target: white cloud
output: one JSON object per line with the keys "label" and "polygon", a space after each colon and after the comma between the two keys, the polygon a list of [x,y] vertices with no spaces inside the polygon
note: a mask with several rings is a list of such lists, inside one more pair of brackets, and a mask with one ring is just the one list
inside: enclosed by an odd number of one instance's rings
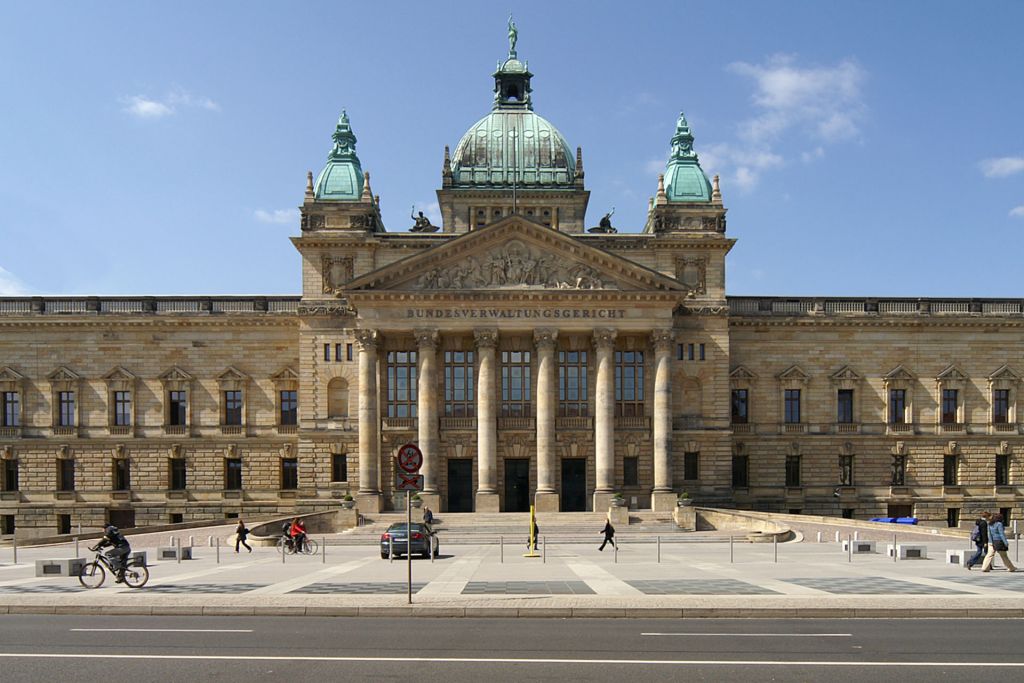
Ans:
{"label": "white cloud", "polygon": [[984,175],[991,178],[1004,177],[1023,171],[1024,171],[1024,157],[1001,157],[988,159],[981,161],[979,165]]}
{"label": "white cloud", "polygon": [[721,174],[724,191],[731,183],[745,191],[749,191],[757,185],[763,172],[775,168],[782,167],[785,163],[784,158],[767,148],[758,148],[721,143],[713,145],[700,152],[701,166],[710,175]]}
{"label": "white cloud", "polygon": [[824,157],[825,153],[823,146],[819,146],[814,149],[809,151],[805,151],[801,153],[801,160],[805,163],[811,163]]}
{"label": "white cloud", "polygon": [[220,106],[209,97],[195,96],[180,88],[176,88],[162,98],[151,97],[144,95],[133,95],[120,98],[124,112],[141,119],[157,119],[176,114],[181,108],[196,108],[211,111],[220,111]]}
{"label": "white cloud", "polygon": [[257,221],[264,223],[281,224],[293,224],[298,222],[299,218],[299,212],[295,209],[283,209],[268,211],[261,209],[256,209],[253,214]]}
{"label": "white cloud", "polygon": [[13,274],[0,266],[0,295],[5,296],[24,296],[30,293],[27,287]]}
{"label": "white cloud", "polygon": [[645,172],[649,175],[656,175],[665,171],[667,161],[664,157],[647,161],[644,165]]}
{"label": "white cloud", "polygon": [[1024,205],[1013,208],[1008,214],[1012,217],[1020,218],[1024,218]]}

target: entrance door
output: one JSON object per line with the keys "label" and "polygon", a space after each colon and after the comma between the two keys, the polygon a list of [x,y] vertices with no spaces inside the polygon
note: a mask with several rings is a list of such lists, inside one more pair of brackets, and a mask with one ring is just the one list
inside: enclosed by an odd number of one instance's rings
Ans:
{"label": "entrance door", "polygon": [[504,508],[506,512],[528,512],[530,507],[529,486],[529,459],[504,459],[505,487]]}
{"label": "entrance door", "polygon": [[586,511],[586,460],[581,458],[563,459],[561,463],[561,512]]}
{"label": "entrance door", "polygon": [[448,471],[448,489],[447,512],[472,512],[474,504],[473,495],[473,461],[468,459],[449,459],[447,463]]}

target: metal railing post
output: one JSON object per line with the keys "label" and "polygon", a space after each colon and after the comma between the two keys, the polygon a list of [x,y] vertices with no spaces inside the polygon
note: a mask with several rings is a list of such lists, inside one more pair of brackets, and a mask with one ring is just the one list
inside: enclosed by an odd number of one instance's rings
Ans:
{"label": "metal railing post", "polygon": [[217,536],[214,541],[215,545],[216,553],[216,564],[220,564],[220,553],[219,536]]}
{"label": "metal railing post", "polygon": [[773,537],[774,559],[774,562],[777,563],[778,561],[778,538],[777,534],[774,534]]}
{"label": "metal railing post", "polygon": [[181,558],[182,553],[181,548],[181,541],[180,537],[175,537],[176,545],[175,544],[176,552],[176,563],[180,564],[182,557]]}
{"label": "metal railing post", "polygon": [[542,564],[546,563],[546,537],[542,537],[541,539],[542,549]]}
{"label": "metal railing post", "polygon": [[394,558],[394,553],[393,538],[389,535],[388,543],[389,551],[389,562],[393,564]]}
{"label": "metal railing post", "polygon": [[76,535],[76,537],[74,537],[75,555],[76,560],[80,557],[79,548],[79,539]]}
{"label": "metal railing post", "polygon": [[734,563],[734,539],[731,534],[729,537],[729,547],[730,563]]}
{"label": "metal railing post", "polygon": [[897,535],[894,532],[893,539],[893,562],[897,562],[898,560]]}
{"label": "metal railing post", "polygon": [[614,543],[613,547],[614,551],[614,563],[618,564],[617,563],[618,549],[618,545]]}
{"label": "metal railing post", "polygon": [[661,564],[661,541],[660,536],[656,536],[657,548],[657,563]]}
{"label": "metal railing post", "polygon": [[12,536],[12,544],[13,564],[18,564],[17,548],[17,544],[16,531]]}
{"label": "metal railing post", "polygon": [[326,564],[326,554],[327,540],[325,535],[322,538],[321,552],[322,560],[322,564]]}
{"label": "metal railing post", "polygon": [[853,546],[853,542],[852,535],[848,534],[847,542],[848,544],[848,562],[852,562]]}
{"label": "metal railing post", "polygon": [[500,563],[503,563],[504,559],[504,551],[503,536],[499,536],[500,554]]}

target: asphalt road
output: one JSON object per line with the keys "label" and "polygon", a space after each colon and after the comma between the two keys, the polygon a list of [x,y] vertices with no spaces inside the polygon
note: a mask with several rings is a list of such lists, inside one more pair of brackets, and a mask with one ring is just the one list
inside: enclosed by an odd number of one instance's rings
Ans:
{"label": "asphalt road", "polygon": [[6,682],[49,680],[239,681],[262,680],[443,680],[447,683],[468,681],[577,680],[815,681],[922,681],[1000,678],[1006,680],[1024,680],[1024,622],[1013,620],[871,620],[471,619],[127,617],[0,615],[0,678]]}

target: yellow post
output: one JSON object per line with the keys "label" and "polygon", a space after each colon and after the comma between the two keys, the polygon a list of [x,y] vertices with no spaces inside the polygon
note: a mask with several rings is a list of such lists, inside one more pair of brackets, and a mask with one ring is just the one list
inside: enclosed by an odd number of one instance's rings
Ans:
{"label": "yellow post", "polygon": [[535,558],[540,556],[536,551],[536,534],[535,511],[535,507],[531,504],[530,509],[529,543],[529,552],[523,555],[525,557],[531,557]]}

